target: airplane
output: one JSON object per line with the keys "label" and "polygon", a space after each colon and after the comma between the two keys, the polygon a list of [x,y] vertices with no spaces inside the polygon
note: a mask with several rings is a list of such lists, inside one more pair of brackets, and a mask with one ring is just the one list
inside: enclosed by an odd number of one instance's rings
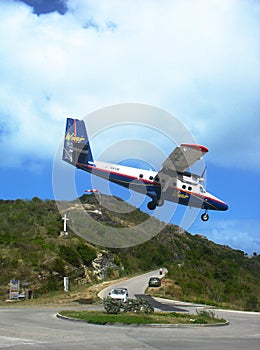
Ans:
{"label": "airplane", "polygon": [[163,163],[159,172],[151,170],[146,170],[118,164],[113,164],[94,160],[92,154],[84,121],[79,119],[67,118],[64,142],[63,154],[62,159],[77,168],[88,172],[124,187],[129,188],[137,192],[144,193],[152,199],[147,205],[149,210],[155,210],[157,206],[162,206],[165,200],[192,207],[201,208],[205,210],[201,217],[203,221],[209,220],[208,210],[215,210],[224,211],[228,209],[228,205],[223,201],[206,191],[202,183],[204,181],[203,177],[188,171],[191,166],[205,155],[208,151],[207,147],[196,144],[188,144],[184,143],[176,147],[173,151]]}

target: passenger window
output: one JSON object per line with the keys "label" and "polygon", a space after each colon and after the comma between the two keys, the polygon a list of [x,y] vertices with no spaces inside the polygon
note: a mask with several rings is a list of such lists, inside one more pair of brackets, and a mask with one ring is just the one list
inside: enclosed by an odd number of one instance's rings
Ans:
{"label": "passenger window", "polygon": [[150,176],[149,179],[152,180],[153,180],[153,176]]}
{"label": "passenger window", "polygon": [[157,182],[161,181],[160,180],[158,176],[155,176],[154,180]]}
{"label": "passenger window", "polygon": [[189,185],[188,190],[191,191],[192,189],[191,185],[190,187]]}
{"label": "passenger window", "polygon": [[140,173],[139,178],[143,178],[143,174],[141,174]]}
{"label": "passenger window", "polygon": [[182,188],[185,189],[186,189],[186,185],[182,185]]}

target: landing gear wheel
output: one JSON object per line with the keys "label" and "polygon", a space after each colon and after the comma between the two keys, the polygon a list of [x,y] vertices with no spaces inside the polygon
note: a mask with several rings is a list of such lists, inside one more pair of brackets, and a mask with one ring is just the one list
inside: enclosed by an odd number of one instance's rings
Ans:
{"label": "landing gear wheel", "polygon": [[156,202],[154,201],[150,201],[152,202],[148,202],[147,206],[149,210],[154,210],[156,207]]}
{"label": "landing gear wheel", "polygon": [[209,215],[207,213],[203,213],[201,216],[201,218],[203,221],[207,221],[209,219]]}

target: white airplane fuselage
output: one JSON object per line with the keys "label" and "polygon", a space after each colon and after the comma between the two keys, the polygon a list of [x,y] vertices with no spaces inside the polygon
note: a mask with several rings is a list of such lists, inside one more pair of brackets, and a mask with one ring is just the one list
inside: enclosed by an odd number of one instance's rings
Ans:
{"label": "white airplane fuselage", "polygon": [[193,174],[187,173],[177,173],[177,177],[172,179],[172,182],[168,184],[166,191],[162,192],[162,187],[156,171],[141,169],[122,165],[103,162],[99,161],[95,161],[92,165],[77,164],[77,167],[81,169],[108,180],[119,185],[141,193],[144,193],[153,199],[160,199],[200,208],[214,210],[227,210],[227,204],[218,198],[206,191],[200,182],[204,180],[203,179]]}

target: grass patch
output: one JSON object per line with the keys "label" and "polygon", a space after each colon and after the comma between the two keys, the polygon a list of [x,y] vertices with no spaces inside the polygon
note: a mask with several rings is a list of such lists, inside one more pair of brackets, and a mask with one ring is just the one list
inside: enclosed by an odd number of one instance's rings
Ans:
{"label": "grass patch", "polygon": [[167,313],[161,312],[150,314],[132,314],[123,312],[118,314],[108,314],[104,312],[96,311],[62,311],[59,313],[63,316],[85,321],[89,323],[103,325],[111,323],[120,323],[128,325],[131,324],[210,324],[223,323],[227,322],[223,319],[212,317],[208,315],[194,315],[172,312],[174,313]]}

